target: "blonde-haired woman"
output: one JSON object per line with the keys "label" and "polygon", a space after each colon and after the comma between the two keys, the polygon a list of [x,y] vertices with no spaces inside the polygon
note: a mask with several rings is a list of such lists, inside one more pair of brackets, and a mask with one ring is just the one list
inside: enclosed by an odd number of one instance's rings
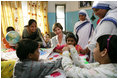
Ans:
{"label": "blonde-haired woman", "polygon": [[53,37],[52,36],[51,43],[51,47],[56,47],[57,45],[61,45],[66,44],[65,38],[66,36],[63,32],[63,28],[61,24],[59,23],[55,23],[52,28],[53,32],[57,35]]}

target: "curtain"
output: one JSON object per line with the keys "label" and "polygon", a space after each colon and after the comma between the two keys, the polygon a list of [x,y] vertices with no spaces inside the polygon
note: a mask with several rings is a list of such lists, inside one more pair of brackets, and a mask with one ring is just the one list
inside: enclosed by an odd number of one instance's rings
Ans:
{"label": "curtain", "polygon": [[48,2],[46,1],[29,1],[27,2],[28,10],[28,19],[35,19],[37,21],[37,25],[41,30],[41,31],[43,34],[48,33],[50,33],[49,28],[48,19],[47,14],[48,10],[47,12],[48,6]]}
{"label": "curtain", "polygon": [[21,1],[1,1],[1,31],[3,36],[1,37],[5,37],[7,32],[6,33],[6,28],[9,26],[15,27],[14,28],[21,36],[23,29],[24,24],[23,17],[22,8]]}
{"label": "curtain", "polygon": [[[25,9],[22,9],[21,1],[1,1],[1,36],[4,37],[5,37],[7,32],[6,33],[6,28],[9,26],[15,27],[14,28],[20,35],[22,35],[22,32],[24,28],[24,24],[23,13],[22,11]],[[28,18],[27,16],[28,20],[31,19],[35,19],[37,21],[37,25],[41,30],[41,31],[43,34],[48,33],[50,33],[48,21],[48,16],[47,18],[48,14],[47,16],[48,10],[48,1],[28,1],[27,4],[27,8],[28,6],[27,10]]]}

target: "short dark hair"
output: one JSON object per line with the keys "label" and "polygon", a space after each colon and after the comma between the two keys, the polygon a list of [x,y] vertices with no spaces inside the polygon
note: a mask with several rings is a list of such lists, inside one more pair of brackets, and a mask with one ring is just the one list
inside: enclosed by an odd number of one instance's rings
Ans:
{"label": "short dark hair", "polygon": [[61,24],[59,23],[55,23],[52,28],[53,32],[55,31],[55,28],[59,27],[62,31],[63,29],[63,28]]}
{"label": "short dark hair", "polygon": [[76,45],[78,43],[78,39],[77,38],[72,32],[69,32],[67,33],[65,39],[66,37],[66,43],[68,38],[72,38],[76,41]]}
{"label": "short dark hair", "polygon": [[97,40],[98,44],[99,42],[100,52],[104,50],[105,48],[110,50],[107,52],[109,57],[111,61],[111,63],[117,63],[117,36],[116,35],[112,35],[112,36],[109,41],[109,48],[107,48],[108,41],[107,41],[110,35],[104,35],[100,36]]}
{"label": "short dark hair", "polygon": [[11,28],[14,32],[15,30],[12,26],[8,26],[10,27],[7,27],[6,31],[9,32]]}
{"label": "short dark hair", "polygon": [[46,35],[50,37],[50,34],[47,33],[43,36],[47,36]]}
{"label": "short dark hair", "polygon": [[17,43],[16,50],[17,57],[21,60],[19,61],[24,61],[22,60],[27,59],[28,54],[31,53],[33,54],[36,50],[37,48],[38,50],[38,42],[28,39],[25,39],[21,40]]}
{"label": "short dark hair", "polygon": [[28,27],[29,26],[34,22],[37,24],[36,20],[32,19],[30,19],[28,23]]}
{"label": "short dark hair", "polygon": [[28,27],[28,25],[23,26],[26,27]]}

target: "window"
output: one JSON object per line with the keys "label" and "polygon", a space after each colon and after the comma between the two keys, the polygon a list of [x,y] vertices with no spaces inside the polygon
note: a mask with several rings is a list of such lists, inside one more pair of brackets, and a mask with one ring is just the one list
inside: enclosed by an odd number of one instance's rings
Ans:
{"label": "window", "polygon": [[60,23],[62,25],[63,29],[64,32],[66,30],[65,25],[65,5],[61,4],[63,5],[56,5],[56,22]]}

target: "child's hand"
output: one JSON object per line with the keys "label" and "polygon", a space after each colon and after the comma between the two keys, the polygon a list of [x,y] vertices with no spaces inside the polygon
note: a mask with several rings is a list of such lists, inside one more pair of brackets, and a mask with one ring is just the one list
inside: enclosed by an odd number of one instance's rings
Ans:
{"label": "child's hand", "polygon": [[74,48],[74,46],[72,45],[68,45],[69,49]]}
{"label": "child's hand", "polygon": [[62,53],[62,51],[61,50],[55,49],[55,51],[53,52]]}
{"label": "child's hand", "polygon": [[64,52],[65,51],[69,51],[71,49],[67,46],[63,48],[62,51]]}

